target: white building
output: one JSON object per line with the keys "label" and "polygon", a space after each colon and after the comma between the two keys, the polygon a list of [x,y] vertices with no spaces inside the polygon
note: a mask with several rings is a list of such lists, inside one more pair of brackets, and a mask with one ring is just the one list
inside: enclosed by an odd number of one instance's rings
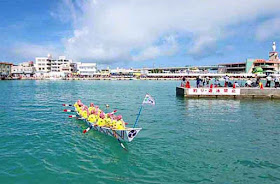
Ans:
{"label": "white building", "polygon": [[36,57],[35,60],[35,68],[37,73],[49,73],[51,70],[51,63],[52,57],[49,53],[48,57]]}
{"label": "white building", "polygon": [[97,67],[96,63],[86,63],[78,62],[76,63],[77,65],[77,72],[79,75],[88,77],[93,76],[98,74],[97,71]]}
{"label": "white building", "polygon": [[59,56],[58,60],[53,60],[52,58],[51,63],[51,72],[59,72],[70,73],[74,72],[74,70],[73,66],[75,66],[71,59],[66,59],[66,57],[64,56]]}
{"label": "white building", "polygon": [[36,57],[36,63],[35,65],[36,71],[39,75],[52,76],[64,77],[65,76],[72,73],[72,72],[76,72],[76,63],[73,63],[71,59],[66,59],[66,57],[64,56],[59,56],[59,58],[57,59],[53,59],[51,55],[49,53],[48,57]]}
{"label": "white building", "polygon": [[33,76],[35,73],[35,68],[33,62],[34,61],[28,61],[30,62],[25,62],[18,65],[13,65],[11,69],[12,75],[14,77],[33,77]]}

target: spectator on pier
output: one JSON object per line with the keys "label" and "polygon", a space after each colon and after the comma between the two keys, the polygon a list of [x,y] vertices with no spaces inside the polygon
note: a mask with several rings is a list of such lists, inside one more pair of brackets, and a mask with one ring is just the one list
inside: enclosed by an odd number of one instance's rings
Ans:
{"label": "spectator on pier", "polygon": [[271,85],[272,78],[269,74],[266,78],[267,82],[266,83],[266,87],[270,87]]}
{"label": "spectator on pier", "polygon": [[256,85],[259,86],[260,81],[260,77],[257,77],[256,81]]}
{"label": "spectator on pier", "polygon": [[227,87],[229,82],[229,76],[227,74],[224,79],[225,79],[225,87]]}
{"label": "spectator on pier", "polygon": [[203,78],[202,81],[203,88],[205,86],[206,82],[206,78]]}
{"label": "spectator on pier", "polygon": [[252,82],[250,78],[246,81],[245,86],[248,87],[252,87]]}
{"label": "spectator on pier", "polygon": [[207,75],[206,80],[206,85],[209,86],[210,79]]}
{"label": "spectator on pier", "polygon": [[279,87],[279,77],[277,76],[276,75],[274,81],[275,85],[275,88]]}
{"label": "spectator on pier", "polygon": [[236,87],[240,87],[238,82],[236,80],[234,84],[235,86]]}
{"label": "spectator on pier", "polygon": [[216,87],[220,86],[219,80],[216,78],[215,77],[214,87]]}
{"label": "spectator on pier", "polygon": [[196,79],[196,85],[198,89],[201,81],[201,79],[199,75]]}
{"label": "spectator on pier", "polygon": [[181,87],[185,87],[186,85],[186,78],[184,77],[182,78]]}

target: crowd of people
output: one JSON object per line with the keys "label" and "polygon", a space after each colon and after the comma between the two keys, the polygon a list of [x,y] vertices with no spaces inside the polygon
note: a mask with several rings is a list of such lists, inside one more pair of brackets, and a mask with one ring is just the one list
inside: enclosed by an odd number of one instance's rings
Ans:
{"label": "crowd of people", "polygon": [[[199,75],[196,79],[196,86],[197,88],[202,87],[258,87],[263,86],[263,84],[260,77],[250,78],[247,79],[244,85],[244,82],[243,84],[237,81],[230,81],[230,79],[228,75],[224,76],[226,77],[220,78],[212,78],[208,77],[208,76],[203,78],[200,76]],[[269,75],[270,76],[267,76],[264,82],[265,82],[265,87],[273,87],[277,88],[280,87],[280,81],[279,77],[273,77]],[[190,87],[190,83],[184,76],[181,83],[182,88],[183,87],[191,88]],[[274,87],[273,85],[274,82]]]}
{"label": "crowd of people", "polygon": [[98,106],[96,106],[92,103],[91,102],[89,107],[85,105],[80,101],[82,100],[78,100],[74,105],[74,106],[81,117],[85,119],[91,123],[95,124],[101,127],[107,127],[113,129],[119,130],[123,130],[127,129],[125,127],[126,124],[123,120],[121,115],[116,116],[115,114],[116,110],[112,112],[108,113],[103,112]]}

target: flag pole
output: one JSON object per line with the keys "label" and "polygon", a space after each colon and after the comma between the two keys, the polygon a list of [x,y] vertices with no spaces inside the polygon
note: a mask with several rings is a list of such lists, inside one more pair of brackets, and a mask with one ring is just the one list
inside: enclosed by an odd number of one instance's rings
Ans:
{"label": "flag pole", "polygon": [[139,119],[139,117],[141,113],[143,105],[143,103],[141,106],[138,114],[135,122],[133,128],[135,128]]}

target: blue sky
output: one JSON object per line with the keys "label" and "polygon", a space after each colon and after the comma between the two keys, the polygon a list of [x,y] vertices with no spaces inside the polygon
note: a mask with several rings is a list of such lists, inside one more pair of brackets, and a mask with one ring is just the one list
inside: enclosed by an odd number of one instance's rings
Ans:
{"label": "blue sky", "polygon": [[45,56],[50,52],[53,56],[64,55],[77,61],[96,62],[101,66],[123,67],[179,66],[192,65],[206,65],[222,63],[244,61],[248,58],[262,58],[267,59],[273,40],[280,46],[280,21],[279,0],[271,0],[263,1],[247,0],[246,4],[241,0],[230,1],[214,0],[208,2],[201,0],[153,0],[126,0],[89,0],[81,1],[61,0],[57,1],[53,0],[0,0],[0,37],[1,41],[0,48],[0,61],[6,61],[16,63],[32,60],[37,56]]}

